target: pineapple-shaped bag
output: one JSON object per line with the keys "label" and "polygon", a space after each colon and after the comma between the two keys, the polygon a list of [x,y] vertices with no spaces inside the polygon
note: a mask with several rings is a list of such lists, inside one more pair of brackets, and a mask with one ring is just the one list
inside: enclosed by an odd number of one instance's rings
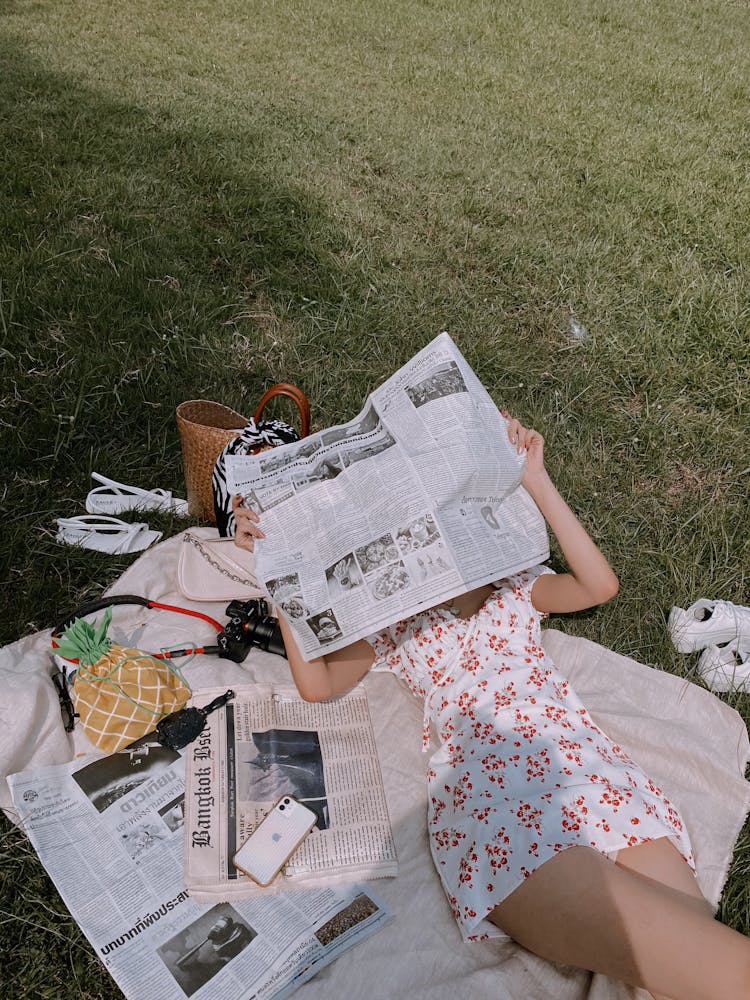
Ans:
{"label": "pineapple-shaped bag", "polygon": [[166,663],[142,651],[115,644],[106,636],[113,612],[108,608],[100,626],[78,618],[63,632],[63,638],[54,640],[54,653],[65,659],[78,661],[73,690],[76,710],[86,734],[95,745],[111,754],[154,729],[161,718],[184,707],[191,694],[190,690],[174,670]]}

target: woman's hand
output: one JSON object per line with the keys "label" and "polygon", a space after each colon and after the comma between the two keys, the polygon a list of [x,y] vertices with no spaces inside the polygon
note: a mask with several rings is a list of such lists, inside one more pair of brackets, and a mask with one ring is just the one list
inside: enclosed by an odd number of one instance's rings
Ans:
{"label": "woman's hand", "polygon": [[254,510],[242,506],[243,498],[239,495],[235,495],[232,500],[232,508],[236,522],[236,532],[234,540],[237,546],[252,553],[254,550],[255,538],[265,538],[264,532],[259,527],[259,516]]}
{"label": "woman's hand", "polygon": [[544,439],[540,433],[530,428],[526,428],[516,419],[509,416],[507,412],[503,411],[503,415],[508,422],[507,431],[510,442],[515,445],[519,455],[526,451],[526,460],[521,483],[525,486],[547,474],[544,464]]}
{"label": "woman's hand", "polygon": [[615,596],[618,590],[618,581],[606,559],[557,490],[544,467],[544,439],[537,431],[526,428],[504,411],[508,426],[507,431],[510,442],[516,447],[519,454],[526,452],[526,461],[522,478],[522,482],[554,533],[570,568],[568,573],[546,574],[538,576],[532,587],[532,602],[539,611],[553,613],[577,611],[603,603]]}

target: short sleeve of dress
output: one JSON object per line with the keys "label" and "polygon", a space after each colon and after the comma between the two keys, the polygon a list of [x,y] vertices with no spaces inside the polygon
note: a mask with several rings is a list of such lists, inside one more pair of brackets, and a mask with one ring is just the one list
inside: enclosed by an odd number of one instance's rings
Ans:
{"label": "short sleeve of dress", "polygon": [[[537,578],[542,575],[555,573],[550,567],[540,564],[539,565],[529,568],[518,573],[508,579],[507,584],[513,591],[516,596],[533,607],[531,597],[532,588]],[[537,615],[543,619],[548,617],[547,612],[540,612],[535,609]]]}
{"label": "short sleeve of dress", "polygon": [[402,645],[410,638],[411,630],[403,622],[385,628],[364,638],[372,646],[375,656],[375,660],[370,670],[375,671],[384,671],[397,672],[401,659]]}

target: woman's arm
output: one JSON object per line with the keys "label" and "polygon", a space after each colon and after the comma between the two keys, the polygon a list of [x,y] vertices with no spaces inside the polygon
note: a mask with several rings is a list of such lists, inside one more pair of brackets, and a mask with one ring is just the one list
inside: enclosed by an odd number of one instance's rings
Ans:
{"label": "woman's arm", "polygon": [[532,601],[537,610],[544,612],[572,612],[606,602],[617,594],[618,588],[617,578],[606,559],[557,490],[545,469],[543,456],[544,440],[538,432],[525,428],[516,419],[508,418],[508,433],[510,441],[515,444],[519,453],[526,451],[526,462],[522,482],[544,516],[558,541],[570,569],[569,573],[552,575],[548,574],[538,577],[532,586]]}
{"label": "woman's arm", "polygon": [[374,660],[373,648],[364,640],[360,640],[330,654],[306,662],[302,657],[293,631],[283,616],[279,616],[279,622],[284,640],[289,664],[297,689],[304,700],[314,702],[323,701],[348,691],[368,672]]}
{"label": "woman's arm", "polygon": [[[279,621],[290,667],[296,687],[304,700],[313,702],[322,701],[343,693],[355,685],[368,671],[374,661],[374,653],[371,646],[363,639],[326,656],[307,661],[303,659],[293,632],[287,621],[279,615]],[[255,538],[265,537],[259,525],[259,516],[255,511],[240,506],[242,497],[236,496],[232,502],[237,528],[234,542],[241,548],[253,552]]]}

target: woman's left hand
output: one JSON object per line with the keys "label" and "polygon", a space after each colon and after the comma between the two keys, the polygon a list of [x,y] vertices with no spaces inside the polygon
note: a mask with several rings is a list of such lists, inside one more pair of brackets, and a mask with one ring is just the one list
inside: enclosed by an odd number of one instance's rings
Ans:
{"label": "woman's left hand", "polygon": [[544,438],[540,433],[530,428],[526,428],[516,419],[511,417],[504,410],[503,415],[507,422],[507,431],[510,442],[515,445],[518,454],[526,453],[526,459],[522,479],[523,485],[540,476],[545,474],[544,457]]}
{"label": "woman's left hand", "polygon": [[254,549],[255,539],[266,537],[259,525],[259,516],[254,510],[242,506],[243,499],[239,494],[232,498],[232,508],[236,523],[235,545],[252,553]]}

